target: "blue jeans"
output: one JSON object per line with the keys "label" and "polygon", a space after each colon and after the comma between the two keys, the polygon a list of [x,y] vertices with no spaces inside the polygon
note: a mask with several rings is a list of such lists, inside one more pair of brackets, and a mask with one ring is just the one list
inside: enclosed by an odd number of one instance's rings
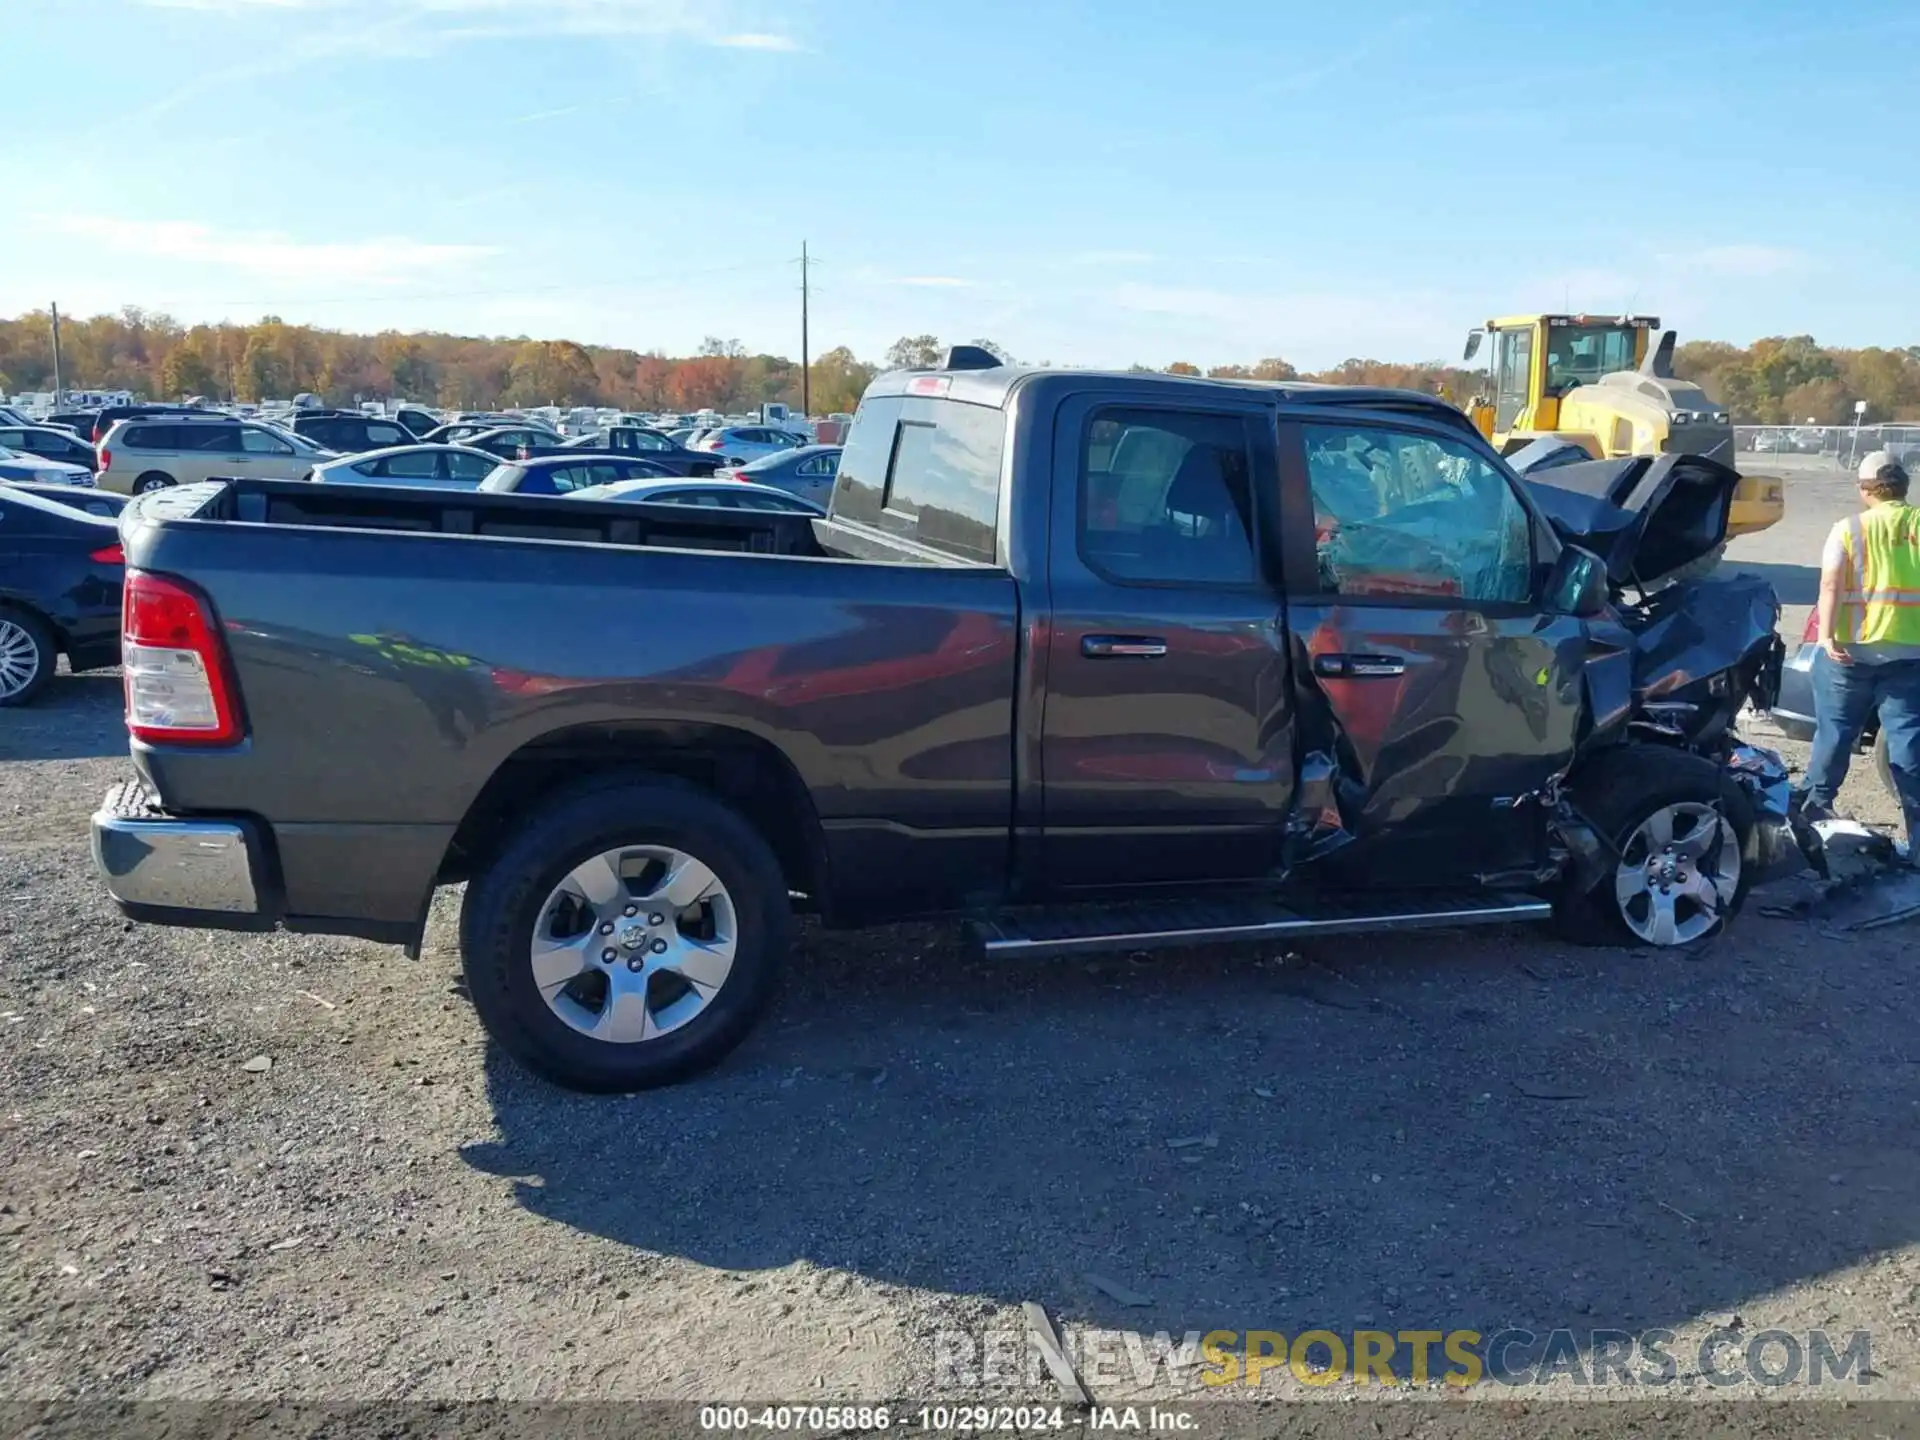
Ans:
{"label": "blue jeans", "polygon": [[1888,746],[1888,755],[1910,840],[1920,833],[1920,658],[1876,664],[1836,662],[1823,651],[1814,656],[1812,674],[1817,727],[1808,770],[1808,800],[1831,808],[1846,776],[1851,757],[1876,709]]}

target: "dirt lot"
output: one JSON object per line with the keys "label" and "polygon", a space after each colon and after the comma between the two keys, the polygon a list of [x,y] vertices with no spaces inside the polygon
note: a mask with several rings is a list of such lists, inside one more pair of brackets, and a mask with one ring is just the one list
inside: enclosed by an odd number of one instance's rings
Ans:
{"label": "dirt lot", "polygon": [[[1920,1102],[1920,985],[1909,971],[1913,931],[1842,938],[1752,909],[1732,934],[1690,958],[1564,947],[1530,930],[1323,943],[1295,956],[1242,948],[1022,968],[972,959],[944,930],[806,936],[776,1015],[718,1073],[664,1093],[597,1100],[551,1090],[490,1053],[458,985],[453,894],[442,895],[422,960],[355,941],[132,929],[109,906],[86,857],[85,817],[125,765],[115,677],[59,677],[42,705],[0,719],[0,1396],[897,1398],[985,1390],[962,1341],[1022,1329],[1021,1301],[1040,1301],[1081,1347],[1112,1331],[1674,1329],[1679,1390],[1700,1395],[1698,1341],[1712,1326],[1872,1334],[1868,1398],[1920,1396],[1920,1164],[1911,1142]],[[1204,1393],[1192,1366],[1143,1379],[1103,1372],[1098,1395]],[[1803,586],[1785,535],[1745,555]],[[1864,765],[1848,797],[1861,814],[1892,818]]]}

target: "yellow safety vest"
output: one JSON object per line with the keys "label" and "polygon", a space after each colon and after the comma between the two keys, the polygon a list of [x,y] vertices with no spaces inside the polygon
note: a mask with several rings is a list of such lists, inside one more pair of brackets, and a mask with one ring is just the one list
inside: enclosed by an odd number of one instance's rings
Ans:
{"label": "yellow safety vest", "polygon": [[1846,520],[1841,539],[1849,561],[1849,575],[1841,596],[1841,612],[1836,618],[1835,633],[1841,643],[1920,645],[1920,510],[1901,502],[1890,502]]}

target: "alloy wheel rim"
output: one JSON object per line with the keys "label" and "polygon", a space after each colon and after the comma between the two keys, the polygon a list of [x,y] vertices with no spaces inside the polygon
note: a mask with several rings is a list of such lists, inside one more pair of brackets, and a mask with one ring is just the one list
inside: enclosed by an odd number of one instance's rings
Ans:
{"label": "alloy wheel rim", "polygon": [[1615,896],[1623,920],[1638,938],[1657,947],[1682,946],[1704,937],[1720,924],[1738,893],[1742,862],[1737,833],[1714,806],[1701,802],[1678,802],[1658,809],[1641,823],[1623,845],[1615,879]]}
{"label": "alloy wheel rim", "polygon": [[13,697],[25,691],[38,675],[41,662],[38,646],[25,628],[12,621],[0,621],[0,696]]}
{"label": "alloy wheel rim", "polygon": [[580,862],[555,886],[538,912],[530,943],[529,962],[535,986],[554,1015],[576,1032],[609,1044],[644,1044],[683,1027],[706,1011],[730,975],[738,943],[738,914],[730,894],[711,868],[694,856],[671,847],[636,845],[607,850]]}

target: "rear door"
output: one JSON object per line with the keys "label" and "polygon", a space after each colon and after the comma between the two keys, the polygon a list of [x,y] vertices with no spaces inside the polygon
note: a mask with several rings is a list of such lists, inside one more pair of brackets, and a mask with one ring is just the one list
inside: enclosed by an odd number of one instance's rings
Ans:
{"label": "rear door", "polygon": [[1579,620],[1542,613],[1538,596],[1553,541],[1522,496],[1522,485],[1476,436],[1421,419],[1303,419],[1279,427],[1288,605],[1302,691],[1302,753],[1334,762],[1342,826],[1360,841],[1338,852],[1330,867],[1370,885],[1415,886],[1507,874],[1540,864],[1546,839],[1543,789],[1570,764],[1580,714],[1584,632]]}
{"label": "rear door", "polygon": [[1277,491],[1272,410],[1254,398],[1171,404],[1083,394],[1063,402],[1055,418],[1049,559],[1052,623],[1048,636],[1042,748],[1045,875],[1055,889],[1256,878],[1280,866],[1294,785],[1292,702],[1281,604],[1260,539],[1271,527]]}

